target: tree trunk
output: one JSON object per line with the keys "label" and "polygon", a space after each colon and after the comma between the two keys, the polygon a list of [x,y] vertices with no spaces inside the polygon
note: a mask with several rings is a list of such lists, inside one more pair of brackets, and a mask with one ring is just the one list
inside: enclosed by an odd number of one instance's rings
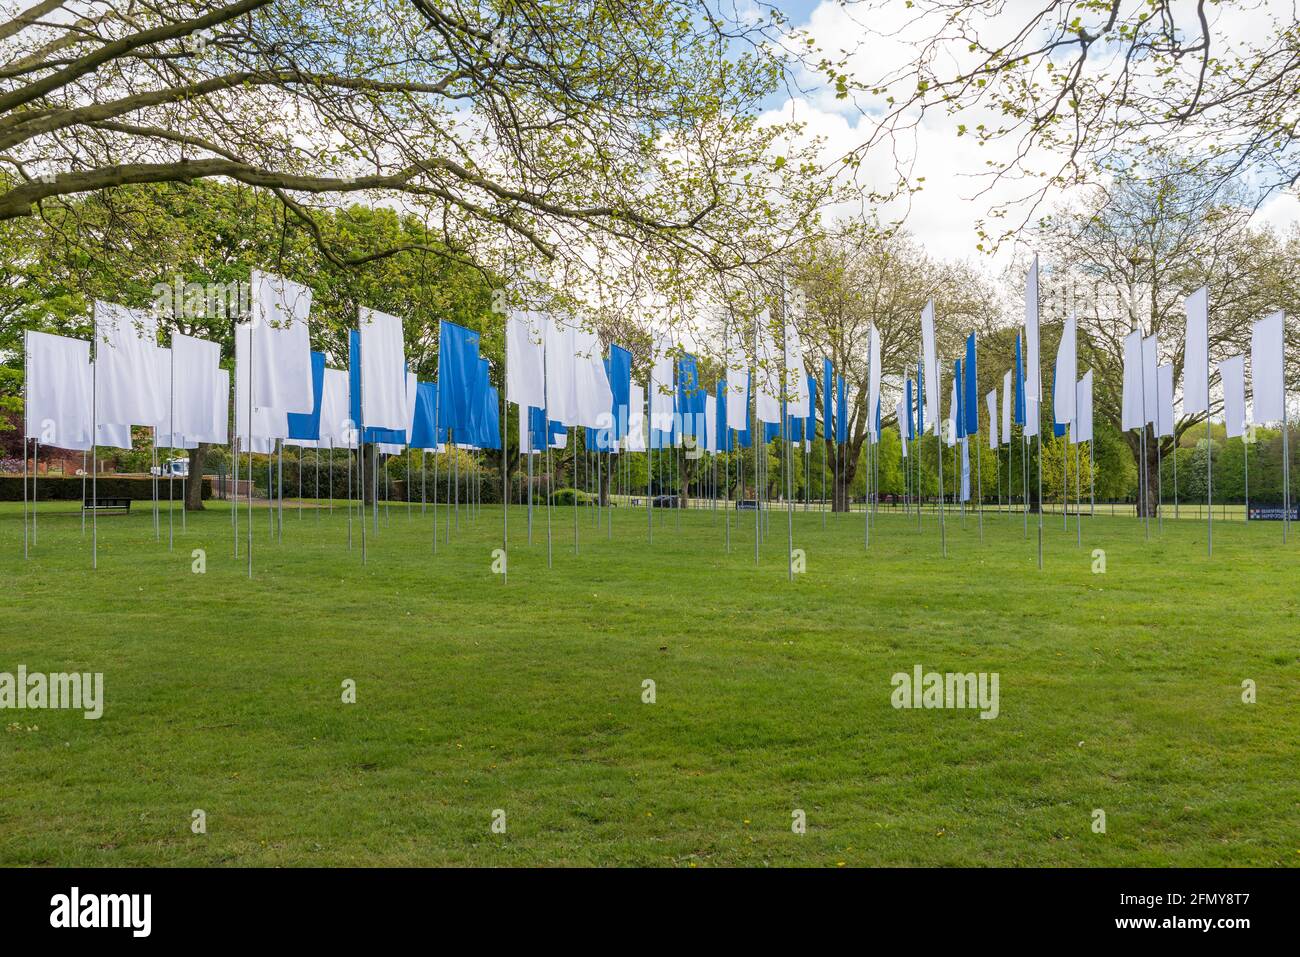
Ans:
{"label": "tree trunk", "polygon": [[188,451],[189,478],[185,484],[184,509],[188,511],[195,511],[204,510],[202,499],[202,490],[205,460],[211,446],[206,443],[199,443],[198,447]]}
{"label": "tree trunk", "polygon": [[1147,469],[1144,483],[1142,459],[1142,445],[1140,433],[1131,430],[1125,434],[1138,471],[1137,514],[1141,516],[1144,501],[1150,517],[1157,517],[1160,503],[1160,456],[1157,449],[1157,443],[1161,440],[1155,439],[1148,431],[1146,446]]}

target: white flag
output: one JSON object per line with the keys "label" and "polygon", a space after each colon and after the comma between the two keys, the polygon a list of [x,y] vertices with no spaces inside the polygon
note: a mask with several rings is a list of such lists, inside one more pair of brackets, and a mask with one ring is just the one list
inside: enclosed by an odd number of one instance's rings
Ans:
{"label": "white flag", "polygon": [[989,445],[990,449],[995,450],[999,447],[999,434],[997,426],[997,391],[996,388],[987,394],[986,399],[989,422]]}
{"label": "white flag", "polygon": [[1157,417],[1156,421],[1157,437],[1172,437],[1174,433],[1174,372],[1172,363],[1166,363],[1159,366],[1157,372]]}
{"label": "white flag", "polygon": [[[216,393],[220,359],[220,347],[217,343],[177,333],[172,336],[172,360],[174,364],[174,387],[172,415],[174,422],[174,431],[188,438],[206,442],[213,440],[204,438],[212,429],[215,417],[211,407]],[[223,421],[227,418],[228,397],[221,401],[221,417]]]}
{"label": "white flag", "polygon": [[768,311],[764,310],[759,317],[758,342],[759,349],[758,366],[755,373],[757,381],[757,417],[762,423],[779,423],[781,419],[780,372],[780,357],[778,353],[769,328],[771,319]]}
{"label": "white flag", "polygon": [[868,415],[868,428],[874,440],[878,441],[880,436],[876,435],[875,425],[880,406],[881,364],[881,338],[877,328],[873,322],[870,327],[869,338],[870,359],[869,366],[869,392]]}
{"label": "white flag", "polygon": [[1054,422],[1059,425],[1072,423],[1075,418],[1075,395],[1078,377],[1077,370],[1077,317],[1072,313],[1065,324],[1056,359],[1053,401]]}
{"label": "white flag", "polygon": [[1145,422],[1143,411],[1142,362],[1143,357],[1142,336],[1140,330],[1134,330],[1124,338],[1124,353],[1121,422],[1121,428],[1125,431],[1142,428]]}
{"label": "white flag", "polygon": [[314,411],[315,394],[311,367],[308,319],[312,302],[312,289],[282,277],[254,270],[251,274],[252,293],[251,312],[252,327],[253,405],[288,413],[309,414]]}
{"label": "white flag", "polygon": [[400,318],[360,306],[358,318],[360,335],[360,382],[362,423],[367,429],[404,430],[408,428],[408,406],[402,322]]}
{"label": "white flag", "polygon": [[728,342],[726,365],[726,388],[725,392],[726,422],[728,428],[742,432],[747,429],[749,418],[748,404],[749,370],[744,351],[739,343]]}
{"label": "white flag", "polygon": [[1025,312],[1025,335],[1026,349],[1025,390],[1027,399],[1038,400],[1042,397],[1039,346],[1039,265],[1036,253],[1026,279]]}
{"label": "white flag", "polygon": [[1072,436],[1075,443],[1093,440],[1093,373],[1091,369],[1079,380],[1076,398],[1076,409],[1077,413],[1075,427],[1072,431]]}
{"label": "white flag", "polygon": [[1154,335],[1142,339],[1142,364],[1143,410],[1145,423],[1157,424],[1158,406],[1158,338]]}
{"label": "white flag", "polygon": [[26,332],[26,366],[25,437],[56,448],[88,448],[91,428],[91,387],[90,342],[34,331]]}
{"label": "white flag", "polygon": [[955,377],[954,378],[950,402],[950,408],[948,422],[948,429],[947,444],[950,448],[956,444],[957,425],[958,383]]}
{"label": "white flag", "polygon": [[1227,438],[1239,437],[1243,434],[1245,425],[1244,364],[1244,355],[1239,354],[1228,358],[1219,363],[1219,369],[1224,395],[1224,418]]}
{"label": "white flag", "polygon": [[544,408],[546,402],[544,376],[545,349],[543,328],[538,314],[531,312],[516,312],[507,320],[506,345],[507,401],[516,403],[522,407]]}
{"label": "white flag", "polygon": [[1189,415],[1207,411],[1209,399],[1208,366],[1208,289],[1203,287],[1185,299],[1186,323],[1183,376],[1183,413]]}
{"label": "white flag", "polygon": [[1284,417],[1285,388],[1284,377],[1284,313],[1279,311],[1253,324],[1251,346],[1252,390],[1254,419],[1256,423],[1280,422]]}
{"label": "white flag", "polygon": [[645,452],[647,447],[646,416],[645,406],[646,400],[645,390],[639,384],[631,383],[629,394],[629,409],[625,447],[627,452]]}
{"label": "white flag", "polygon": [[167,414],[157,374],[157,324],[151,313],[104,302],[94,304],[98,341],[95,348],[97,369],[95,377],[96,406],[95,415],[97,422],[119,425],[158,426]]}
{"label": "white flag", "polygon": [[941,429],[939,370],[937,357],[934,324],[934,309],[933,300],[929,300],[922,312],[921,317],[924,359],[923,366],[926,404],[925,409],[926,421],[931,423],[935,435],[939,435]]}
{"label": "white flag", "polygon": [[1004,375],[1002,403],[1002,442],[1008,445],[1011,441],[1012,415],[1011,401],[1012,397],[1012,370],[1008,370]]}

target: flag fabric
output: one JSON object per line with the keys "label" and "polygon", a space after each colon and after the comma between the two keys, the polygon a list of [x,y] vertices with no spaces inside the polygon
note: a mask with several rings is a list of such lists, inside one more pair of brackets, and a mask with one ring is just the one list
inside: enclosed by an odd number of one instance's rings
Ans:
{"label": "flag fabric", "polygon": [[1284,312],[1278,311],[1252,325],[1251,356],[1253,418],[1256,423],[1281,422],[1285,416],[1284,408],[1285,398],[1284,366],[1285,342]]}
{"label": "flag fabric", "polygon": [[[543,406],[551,420],[569,425],[575,423],[578,414],[574,384],[577,349],[574,328],[550,316],[546,321],[544,333],[545,387],[546,400]],[[440,401],[447,401],[447,393],[441,393]]]}
{"label": "flag fabric", "polygon": [[835,420],[836,444],[847,444],[848,438],[848,410],[847,405],[846,382],[843,376],[837,376],[837,399]]}
{"label": "flag fabric", "polygon": [[[411,448],[424,449],[440,448],[442,444],[436,422],[437,387],[434,383],[417,382],[415,413],[408,444]],[[445,441],[445,431],[441,437]]]}
{"label": "flag fabric", "polygon": [[877,328],[873,322],[870,327],[869,338],[869,355],[868,412],[873,441],[878,441],[880,433],[879,422],[880,417],[881,359],[881,338]]}
{"label": "flag fabric", "polygon": [[25,333],[25,438],[37,440],[43,445],[61,448],[89,448],[91,424],[91,383],[90,342],[34,331]]}
{"label": "flag fabric", "polygon": [[1025,381],[1026,395],[1036,409],[1042,396],[1039,342],[1039,263],[1036,253],[1026,278],[1025,313],[1026,377]]}
{"label": "flag fabric", "polygon": [[916,429],[914,435],[917,438],[923,437],[925,433],[925,389],[923,372],[919,362],[918,364],[917,391],[916,408],[917,420]]}
{"label": "flag fabric", "polygon": [[[349,330],[349,390],[350,412],[353,421],[363,426],[360,439],[363,443],[406,444],[406,434],[404,429],[375,428],[365,424],[362,418],[362,385],[360,380],[362,363],[360,359],[361,343],[359,330]],[[287,415],[285,428],[287,436]]]}
{"label": "flag fabric", "polygon": [[988,436],[990,449],[997,450],[999,446],[999,434],[997,422],[997,390],[995,388],[986,395],[986,401],[989,423]]}
{"label": "flag fabric", "polygon": [[1075,416],[1075,397],[1077,385],[1077,317],[1072,313],[1065,323],[1056,358],[1056,375],[1053,386],[1053,413],[1055,421],[1059,424],[1073,423]]}
{"label": "flag fabric", "polygon": [[915,438],[916,430],[913,407],[913,381],[910,376],[905,379],[904,404],[906,419],[906,430],[905,437],[909,441]]}
{"label": "flag fabric", "polygon": [[1024,427],[1026,422],[1025,374],[1022,353],[1022,334],[1017,334],[1015,345],[1015,358],[1014,367],[1015,379],[1014,402],[1014,424]]}
{"label": "flag fabric", "polygon": [[[1062,437],[1066,434],[1069,422],[1056,422],[1054,414],[1053,429],[1053,435],[1058,438]],[[1057,392],[1057,367],[1054,360],[1052,372],[1052,389],[1054,397]]]}
{"label": "flag fabric", "polygon": [[650,426],[653,438],[654,432],[672,432],[672,420],[676,411],[674,369],[674,362],[672,352],[673,346],[668,340],[660,338],[654,344],[652,367],[647,390],[649,400]]}
{"label": "flag fabric", "polygon": [[972,332],[968,337],[966,343],[966,358],[963,367],[963,378],[964,391],[963,408],[965,415],[964,430],[966,434],[977,435],[979,431],[978,412],[978,383],[976,349],[976,334]]}
{"label": "flag fabric", "polygon": [[187,440],[181,433],[172,431],[174,403],[172,394],[173,376],[173,358],[171,349],[159,347],[154,353],[157,370],[157,375],[164,411],[164,418],[154,430],[154,440],[156,447],[171,449],[191,449],[197,447],[197,442]]}
{"label": "flag fabric", "polygon": [[1203,287],[1186,298],[1184,305],[1186,316],[1183,376],[1183,395],[1182,408],[1185,415],[1207,412],[1209,401],[1208,364],[1208,287]]}
{"label": "flag fabric", "polygon": [[1004,375],[1003,384],[1002,407],[1002,442],[1009,445],[1011,441],[1012,415],[1012,370],[1008,370]]}
{"label": "flag fabric", "polygon": [[1142,428],[1146,422],[1143,408],[1142,369],[1143,353],[1141,330],[1134,330],[1124,338],[1124,352],[1121,415],[1121,428],[1125,431]]}
{"label": "flag fabric", "polygon": [[545,342],[544,327],[537,313],[520,311],[511,315],[506,324],[506,388],[507,400],[522,406],[544,407],[546,402],[545,391]]}
{"label": "flag fabric", "polygon": [[398,317],[361,307],[359,313],[362,420],[366,425],[381,429],[404,430],[409,426],[409,418],[402,322]]}
{"label": "flag fabric", "polygon": [[[250,324],[237,325],[235,332],[235,422],[236,434],[243,450],[264,453],[273,451],[276,439],[288,438],[287,413],[282,410],[270,409],[252,403],[250,392],[250,351],[253,347],[253,330]],[[355,330],[351,330],[349,335],[355,335]],[[355,394],[355,385],[350,391]]]}
{"label": "flag fabric", "polygon": [[779,378],[781,358],[778,354],[769,328],[771,321],[769,312],[764,309],[758,320],[758,341],[759,351],[755,372],[757,383],[757,416],[760,422],[780,424],[782,415],[782,398]]}
{"label": "flag fabric", "polygon": [[806,418],[812,401],[805,376],[803,350],[801,340],[793,323],[787,321],[785,325],[783,370],[784,374],[783,397],[788,403],[787,412],[790,416],[800,419]]}
{"label": "flag fabric", "polygon": [[[348,373],[344,370],[325,367],[322,374],[322,393],[320,415],[318,421],[318,447],[331,447],[348,448],[355,447],[355,425],[350,415],[349,404]],[[226,419],[223,408],[222,420]]]}
{"label": "flag fabric", "polygon": [[[220,360],[220,347],[217,343],[175,332],[172,336],[172,360],[174,364],[173,419],[174,431],[188,437],[204,436],[211,431],[214,420],[212,405],[216,392]],[[221,404],[222,421],[228,417],[228,394]]]}
{"label": "flag fabric", "polygon": [[963,366],[962,359],[954,360],[953,402],[951,412],[951,419],[955,438],[963,438],[966,434],[966,416],[964,407]]}
{"label": "flag fabric", "polygon": [[571,341],[574,350],[573,375],[571,382],[574,417],[567,425],[597,428],[607,428],[614,402],[605,364],[601,356],[602,349],[597,334],[581,329],[573,329]]}
{"label": "flag fabric", "polygon": [[1146,422],[1154,425],[1157,421],[1158,403],[1158,338],[1154,335],[1142,339],[1142,364],[1143,412]]}
{"label": "flag fabric", "polygon": [[834,440],[836,435],[835,416],[835,377],[831,360],[826,358],[823,363],[822,398],[823,430],[824,438]]}
{"label": "flag fabric", "polygon": [[957,408],[958,398],[961,393],[957,386],[957,382],[961,379],[961,373],[958,372],[958,377],[953,379],[953,395],[948,404],[948,446],[950,450],[957,442],[957,425],[961,419],[957,414]]}
{"label": "flag fabric", "polygon": [[612,396],[614,423],[614,440],[620,440],[627,436],[631,390],[631,375],[632,355],[630,351],[616,344],[611,344],[609,348],[609,356],[606,361],[607,375]]}
{"label": "flag fabric", "polygon": [[737,431],[743,431],[747,426],[749,416],[748,397],[749,391],[750,373],[743,349],[740,344],[728,342],[727,350],[725,380],[728,384],[725,413],[728,427]]}
{"label": "flag fabric", "polygon": [[322,406],[325,364],[326,356],[320,352],[311,352],[310,356],[314,397],[312,410],[308,413],[287,413],[288,439],[293,440],[317,442],[320,437],[320,421]]}
{"label": "flag fabric", "polygon": [[1172,363],[1166,363],[1159,366],[1157,370],[1157,406],[1156,433],[1158,437],[1172,437],[1174,433],[1174,371]]}
{"label": "flag fabric", "polygon": [[809,398],[807,405],[807,413],[804,420],[804,436],[806,441],[813,441],[817,438],[816,421],[816,397],[818,390],[817,382],[813,376],[806,375],[806,387]]}
{"label": "flag fabric", "polygon": [[95,389],[95,417],[98,422],[119,425],[158,426],[167,413],[157,376],[157,323],[148,311],[131,309],[113,303],[95,302],[95,324],[97,331]]}
{"label": "flag fabric", "polygon": [[[444,320],[440,322],[438,372],[438,425],[452,430],[452,435],[458,442],[462,439],[457,430],[469,428],[474,413],[472,404],[478,371],[479,333],[458,324]],[[355,398],[353,404],[359,425],[370,426],[360,415]],[[353,388],[358,386],[354,376]]]}
{"label": "flag fabric", "polygon": [[1077,427],[1072,434],[1075,443],[1093,440],[1093,404],[1092,400],[1093,390],[1093,373],[1090,369],[1079,381],[1076,398],[1076,415]]}
{"label": "flag fabric", "polygon": [[715,411],[715,417],[712,427],[717,438],[718,452],[730,452],[732,448],[731,432],[727,423],[726,402],[728,392],[726,380],[722,379],[717,383],[714,407]]}
{"label": "flag fabric", "polygon": [[938,378],[939,374],[934,325],[934,307],[933,300],[929,300],[923,310],[921,316],[924,363],[922,396],[928,394],[933,405],[929,410],[929,419],[934,423],[935,435],[939,434],[941,413],[938,407],[940,395]]}
{"label": "flag fabric", "polygon": [[646,397],[644,388],[636,383],[629,383],[629,396],[627,430],[624,440],[624,447],[627,452],[645,452],[647,447],[646,426],[646,413],[645,409]]}
{"label": "flag fabric", "polygon": [[309,287],[275,275],[253,270],[251,274],[251,306],[253,381],[253,405],[288,413],[304,413],[312,411],[314,396],[312,380],[308,321],[313,295]]}
{"label": "flag fabric", "polygon": [[685,352],[677,362],[677,406],[680,419],[679,430],[684,437],[695,437],[698,431],[698,417],[705,413],[705,393],[700,384],[696,356]]}
{"label": "flag fabric", "polygon": [[1244,433],[1246,414],[1244,388],[1244,355],[1240,354],[1225,359],[1218,364],[1224,396],[1224,415],[1226,438],[1239,437]]}

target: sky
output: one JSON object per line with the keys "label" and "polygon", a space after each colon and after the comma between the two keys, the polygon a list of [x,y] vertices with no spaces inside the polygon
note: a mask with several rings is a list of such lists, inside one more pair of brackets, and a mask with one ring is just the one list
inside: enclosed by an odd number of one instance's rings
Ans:
{"label": "sky", "polygon": [[[922,190],[912,197],[905,223],[932,254],[949,259],[965,259],[994,273],[1017,251],[1005,245],[993,258],[977,251],[976,224],[996,202],[1024,192],[1023,184],[1009,183],[981,195],[988,181],[978,175],[989,159],[1007,157],[1012,144],[980,146],[972,136],[957,137],[956,123],[974,124],[970,115],[959,118],[932,111],[925,116],[912,139],[895,144],[904,154],[915,156],[915,175],[926,177]],[[863,11],[845,11],[839,3],[778,0],[777,4],[797,28],[808,29],[825,49],[850,51],[854,74],[866,81],[914,62],[918,52],[903,34],[890,39],[872,36],[857,22]],[[783,95],[769,104],[769,116],[805,122],[808,135],[824,137],[823,156],[831,160],[867,139],[881,103],[837,99],[820,77],[802,76],[795,96]],[[1291,10],[1289,0],[1263,0],[1251,10],[1215,8],[1214,37],[1243,40],[1257,38],[1275,29],[1266,14],[1270,6],[1285,16]],[[1300,221],[1300,201],[1295,194],[1274,194],[1256,214],[1257,221],[1283,230]],[[912,15],[901,0],[873,13],[871,22],[877,34],[904,31],[904,20]],[[886,184],[894,180],[893,160],[882,153],[869,158],[862,175],[866,184]],[[1009,31],[1023,24],[1030,0],[1007,0],[1002,16],[989,26],[995,32],[1001,27]],[[1048,194],[1049,206],[1069,199],[1061,192]],[[883,211],[887,218],[902,212],[901,206]],[[841,209],[834,212],[843,216],[855,210]]]}

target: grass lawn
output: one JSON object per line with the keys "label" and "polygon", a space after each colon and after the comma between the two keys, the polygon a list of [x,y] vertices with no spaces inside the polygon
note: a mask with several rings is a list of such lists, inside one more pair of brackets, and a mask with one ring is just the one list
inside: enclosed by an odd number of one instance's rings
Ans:
{"label": "grass lawn", "polygon": [[[862,517],[794,514],[795,545],[807,551],[807,573],[786,582],[786,513],[776,512],[756,566],[753,513],[733,513],[732,552],[723,553],[724,512],[656,513],[652,547],[643,510],[616,509],[611,540],[584,510],[575,556],[572,508],[554,510],[554,568],[547,570],[545,511],[528,548],[523,509],[512,509],[509,583],[491,571],[502,511],[486,507],[431,551],[431,517],[395,504],[370,539],[368,564],[346,546],[346,515],[285,512],[282,545],[269,540],[266,510],[255,510],[255,580],[231,553],[230,512],[220,504],[176,527],[175,550],[156,542],[148,506],[100,522],[99,571],[93,572],[75,503],[43,503],[33,557],[23,561],[21,505],[0,505],[0,556],[5,596],[0,624],[0,672],[103,671],[107,705],[98,722],[71,711],[0,711],[0,865],[1300,865],[1300,624],[1296,595],[1300,539],[1283,546],[1278,523],[1216,524],[1214,559],[1206,559],[1203,524],[1169,521],[1147,541],[1134,519],[1085,520],[1081,549],[1056,515],[1046,519],[1043,571],[1018,516],[962,520],[948,513],[949,558],[941,558],[935,520],[882,515],[864,554]],[[919,664],[927,670],[1000,673],[1000,716],[983,721],[976,710],[895,710],[890,676]],[[206,811],[207,834],[191,834],[192,810]],[[191,572],[193,548],[206,549],[206,574]],[[1257,683],[1258,703],[1242,703],[1242,680]],[[357,703],[340,702],[344,679],[356,681]],[[1093,548],[1105,548],[1106,573],[1093,574]],[[806,812],[807,833],[791,832],[793,810]],[[642,703],[643,680],[656,682],[656,704]],[[1093,833],[1093,809],[1105,810],[1106,834]],[[506,833],[491,832],[493,810],[505,811]]]}

